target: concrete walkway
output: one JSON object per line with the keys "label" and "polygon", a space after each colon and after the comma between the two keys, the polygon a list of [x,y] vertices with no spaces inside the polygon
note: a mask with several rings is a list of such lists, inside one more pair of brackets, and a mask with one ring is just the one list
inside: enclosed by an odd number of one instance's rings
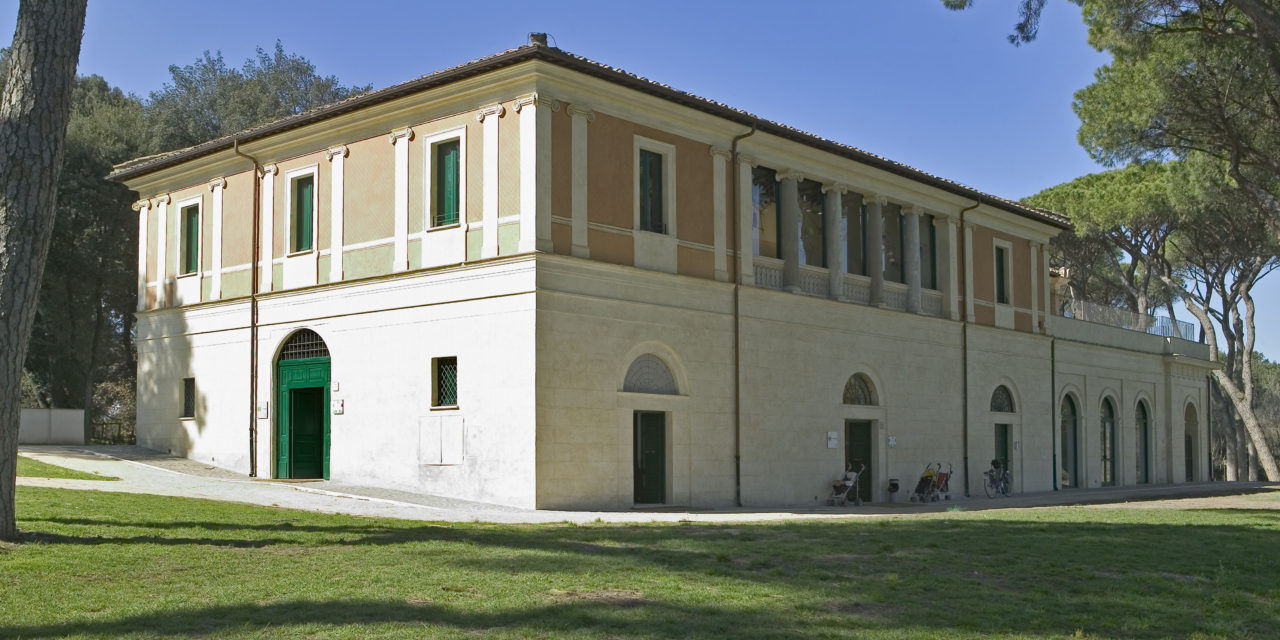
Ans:
{"label": "concrete walkway", "polygon": [[353,486],[329,481],[304,482],[255,479],[210,465],[133,446],[28,446],[21,446],[18,453],[33,459],[66,468],[120,478],[119,482],[18,477],[17,485],[190,497],[322,512],[428,521],[474,521],[508,523],[581,522],[671,522],[680,521],[735,522],[872,517],[939,512],[951,509],[974,510],[1064,505],[1111,504],[1139,501],[1186,499],[1280,491],[1280,483],[1196,483],[1034,493],[994,499],[953,496],[953,500],[928,504],[902,502],[831,508],[689,510],[682,508],[640,509],[626,511],[596,512],[529,510],[377,488]]}

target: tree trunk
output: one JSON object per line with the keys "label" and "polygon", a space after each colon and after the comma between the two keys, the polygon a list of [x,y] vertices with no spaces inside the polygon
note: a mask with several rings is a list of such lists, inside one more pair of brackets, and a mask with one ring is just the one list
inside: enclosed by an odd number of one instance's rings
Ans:
{"label": "tree trunk", "polygon": [[19,6],[7,77],[0,91],[0,183],[0,540],[16,540],[15,484],[21,377],[54,219],[59,176],[87,0],[22,0]]}
{"label": "tree trunk", "polygon": [[[91,442],[93,435],[94,405],[94,394],[96,375],[96,370],[102,334],[107,329],[104,325],[105,308],[103,280],[99,277],[95,280],[94,297],[97,301],[91,330],[92,334],[82,393],[83,421],[82,425],[86,442]],[[98,274],[102,273],[101,255],[98,261]]]}

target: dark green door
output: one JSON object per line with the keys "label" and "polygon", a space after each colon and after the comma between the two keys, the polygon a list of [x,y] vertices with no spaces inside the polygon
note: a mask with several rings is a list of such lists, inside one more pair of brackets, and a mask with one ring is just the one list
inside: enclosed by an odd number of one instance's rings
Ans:
{"label": "dark green door", "polygon": [[1006,424],[996,424],[994,432],[994,458],[1000,461],[1002,469],[1010,469],[1009,464],[1011,457],[1011,449],[1010,445],[1011,435],[1011,426]]}
{"label": "dark green door", "polygon": [[281,361],[277,367],[277,478],[328,478],[330,445],[329,400],[330,364],[328,357]]}
{"label": "dark green door", "polygon": [[665,485],[666,468],[665,451],[666,413],[637,411],[634,414],[634,436],[635,458],[634,481],[634,502],[640,504],[657,504],[666,502]]}
{"label": "dark green door", "polygon": [[865,469],[862,473],[859,482],[859,495],[863,502],[870,502],[872,494],[872,461],[873,457],[872,444],[872,423],[867,421],[846,420],[846,468],[856,472],[865,465]]}

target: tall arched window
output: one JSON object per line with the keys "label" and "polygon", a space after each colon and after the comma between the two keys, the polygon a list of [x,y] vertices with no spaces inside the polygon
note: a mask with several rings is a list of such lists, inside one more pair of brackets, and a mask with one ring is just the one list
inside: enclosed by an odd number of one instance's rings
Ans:
{"label": "tall arched window", "polygon": [[1077,445],[1078,415],[1076,404],[1071,395],[1063,396],[1060,411],[1060,436],[1061,440],[1060,479],[1062,487],[1074,487],[1078,485]]}
{"label": "tall arched window", "polygon": [[1141,483],[1150,483],[1150,435],[1149,414],[1145,401],[1138,401],[1135,413],[1135,443],[1137,448],[1136,455],[1136,482]]}
{"label": "tall arched window", "polygon": [[850,405],[859,405],[876,406],[878,403],[873,384],[865,374],[858,373],[850,377],[845,385],[843,393],[843,404]]}
{"label": "tall arched window", "polygon": [[627,392],[668,395],[675,395],[679,393],[675,378],[663,360],[653,354],[645,354],[636,358],[630,366],[625,377],[623,391]]}
{"label": "tall arched window", "polygon": [[1101,406],[1100,421],[1101,436],[1100,441],[1100,449],[1102,468],[1101,485],[1106,486],[1112,486],[1116,484],[1115,447],[1115,409],[1110,399],[1104,399]]}
{"label": "tall arched window", "polygon": [[990,411],[1004,413],[1016,413],[1016,408],[1012,394],[1006,386],[1000,385],[994,390],[990,403]]}

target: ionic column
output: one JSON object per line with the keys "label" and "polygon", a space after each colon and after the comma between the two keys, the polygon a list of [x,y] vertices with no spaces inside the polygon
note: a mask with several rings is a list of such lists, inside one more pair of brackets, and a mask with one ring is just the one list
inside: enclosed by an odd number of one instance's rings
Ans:
{"label": "ionic column", "polygon": [[864,202],[867,208],[866,213],[867,223],[866,242],[864,249],[866,257],[868,275],[871,280],[871,288],[869,296],[869,304],[879,306],[883,304],[884,267],[883,224],[883,208],[887,203],[887,197],[870,194],[864,194]]}
{"label": "ionic column", "polygon": [[551,113],[558,111],[560,106],[557,101],[542,97],[536,93],[517,98],[513,107],[519,115],[520,148],[520,237],[517,252],[524,253],[535,251],[549,252],[553,250],[551,235],[551,172],[552,168],[551,149]]}
{"label": "ionic column", "polygon": [[499,216],[498,203],[499,196],[498,153],[499,120],[505,111],[501,103],[481,109],[476,116],[483,126],[482,145],[483,145],[482,214],[483,224],[481,258],[492,258],[498,256],[498,220]]}
{"label": "ionic column", "polygon": [[[407,251],[408,237],[409,181],[408,169],[409,144],[414,135],[412,128],[408,127],[391,132],[388,137],[389,142],[393,144],[395,159],[394,192],[394,243],[392,272],[404,271],[408,269],[408,255]],[[465,219],[466,213],[461,211],[461,216]]]}
{"label": "ionic column", "polygon": [[262,167],[261,185],[260,238],[260,266],[259,293],[271,291],[273,275],[272,263],[274,250],[273,243],[273,216],[275,176],[279,172],[276,164],[269,164]]}
{"label": "ionic column", "polygon": [[170,201],[170,196],[166,194],[156,198],[158,219],[157,232],[156,272],[158,288],[156,299],[157,308],[167,307],[167,282],[168,278],[167,263],[168,215],[167,206]]}
{"label": "ionic column", "polygon": [[934,220],[934,226],[937,231],[938,243],[938,251],[935,258],[939,280],[939,289],[945,293],[944,299],[945,311],[951,320],[960,320],[958,283],[957,272],[958,249],[957,234],[957,223],[954,218],[938,216]]}
{"label": "ionic column", "polygon": [[222,262],[223,208],[223,193],[227,183],[224,178],[217,178],[209,182],[209,188],[212,192],[211,205],[212,238],[206,249],[210,252],[212,273],[210,299],[215,300],[221,299]]}
{"label": "ionic column", "polygon": [[714,278],[718,281],[728,281],[727,258],[727,172],[730,149],[712,146],[709,151],[712,157],[713,175],[713,238],[714,260]]}
{"label": "ionic column", "polygon": [[738,238],[736,249],[739,260],[739,283],[746,285],[754,285],[754,273],[753,260],[755,249],[753,241],[753,224],[754,204],[752,198],[753,177],[752,170],[756,161],[750,156],[738,154],[738,197],[738,222],[737,226]]}
{"label": "ionic column", "polygon": [[146,309],[147,267],[148,245],[148,217],[151,205],[149,200],[144,199],[133,203],[132,209],[139,212],[138,231],[138,276],[137,289],[138,295],[137,310],[142,311]]}
{"label": "ionic column", "polygon": [[572,120],[571,133],[571,213],[572,255],[576,257],[589,258],[589,252],[587,226],[588,219],[587,202],[588,172],[588,155],[587,124],[594,119],[594,111],[575,105],[571,105],[566,109]]}
{"label": "ionic column", "polygon": [[800,174],[793,172],[783,172],[776,175],[780,185],[778,199],[781,251],[781,256],[784,261],[783,274],[783,289],[792,292],[800,293],[799,244],[799,224],[798,183],[801,178]]}
{"label": "ionic column", "polygon": [[964,235],[964,251],[965,261],[963,266],[965,278],[965,296],[964,315],[965,321],[971,323],[975,321],[974,302],[973,263],[973,225],[966,224],[963,231]]}
{"label": "ionic column", "polygon": [[344,193],[345,158],[348,154],[348,149],[344,144],[327,149],[327,156],[331,163],[331,203],[330,207],[331,215],[330,264],[329,283],[341,281],[343,274]]}
{"label": "ionic column", "polygon": [[848,187],[840,184],[824,184],[822,190],[825,195],[823,217],[825,249],[829,280],[829,296],[834,299],[844,299],[844,282],[841,253],[843,239],[840,230],[840,216],[842,208],[842,193]]}
{"label": "ionic column", "polygon": [[903,210],[905,233],[905,273],[909,289],[906,304],[906,312],[918,313],[921,311],[921,266],[919,221],[920,209],[911,205]]}

